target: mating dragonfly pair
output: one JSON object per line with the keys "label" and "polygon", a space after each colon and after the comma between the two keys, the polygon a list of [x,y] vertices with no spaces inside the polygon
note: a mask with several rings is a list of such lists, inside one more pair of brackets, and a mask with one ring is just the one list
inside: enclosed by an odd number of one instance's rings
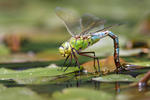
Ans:
{"label": "mating dragonfly pair", "polygon": [[[114,60],[116,67],[116,69],[117,73],[121,66],[119,58],[119,42],[118,38],[115,34],[108,30],[108,29],[112,27],[113,26],[105,27],[104,26],[104,25],[106,21],[95,16],[90,14],[85,14],[81,17],[79,18],[71,14],[72,13],[63,8],[57,7],[55,10],[55,11],[57,15],[64,23],[68,31],[72,37],[66,42],[65,42],[59,47],[59,51],[62,56],[66,57],[64,64],[64,66],[65,66],[68,59],[70,58],[69,63],[64,71],[66,71],[71,64],[72,63],[72,59],[74,58],[77,65],[80,70],[80,64],[76,55],[77,54],[83,56],[89,57],[94,59],[94,67],[96,71],[100,72],[100,67],[98,57],[95,56],[95,52],[82,52],[82,50],[83,50],[94,44],[104,37],[108,36],[113,39],[114,45]],[[97,60],[98,70],[97,69],[95,65]],[[91,55],[87,55],[89,54],[93,54],[93,56]],[[120,24],[115,24],[115,26],[118,25]]]}

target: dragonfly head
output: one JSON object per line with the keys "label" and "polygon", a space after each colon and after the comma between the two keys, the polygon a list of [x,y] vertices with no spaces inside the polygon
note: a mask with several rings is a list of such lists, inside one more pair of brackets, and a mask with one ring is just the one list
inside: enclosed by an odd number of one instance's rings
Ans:
{"label": "dragonfly head", "polygon": [[69,42],[66,42],[62,44],[59,48],[59,50],[60,54],[64,57],[66,57],[71,54],[71,47]]}

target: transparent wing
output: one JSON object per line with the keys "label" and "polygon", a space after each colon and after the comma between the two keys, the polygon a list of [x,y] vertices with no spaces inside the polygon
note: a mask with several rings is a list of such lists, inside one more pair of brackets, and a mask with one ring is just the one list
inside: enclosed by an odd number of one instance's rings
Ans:
{"label": "transparent wing", "polygon": [[57,7],[55,10],[55,11],[57,15],[64,23],[69,33],[73,36],[79,34],[81,32],[80,23],[80,18],[76,15],[72,14],[72,12],[70,12],[67,10],[63,8]]}
{"label": "transparent wing", "polygon": [[101,19],[91,14],[85,14],[81,17],[80,22],[81,27],[82,31],[81,34],[85,34],[90,33],[93,31],[93,32],[97,30],[103,29],[104,27],[104,25],[106,21],[103,19]]}
{"label": "transparent wing", "polygon": [[114,27],[119,26],[124,24],[125,23],[121,23],[119,24],[114,24],[110,26],[106,27],[105,27],[102,29],[100,29],[94,32],[94,33],[102,31],[105,31]]}

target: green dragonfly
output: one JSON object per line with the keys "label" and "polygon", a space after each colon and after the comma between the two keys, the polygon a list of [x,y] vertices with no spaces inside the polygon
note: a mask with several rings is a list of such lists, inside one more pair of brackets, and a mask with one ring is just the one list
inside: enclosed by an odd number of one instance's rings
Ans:
{"label": "green dragonfly", "polygon": [[[114,61],[117,68],[116,69],[117,73],[121,66],[119,58],[119,42],[118,38],[115,34],[108,30],[108,29],[112,27],[113,26],[105,27],[104,28],[104,24],[107,22],[103,19],[101,19],[91,14],[84,14],[83,16],[79,17],[75,16],[70,12],[67,10],[63,8],[57,7],[55,10],[56,14],[64,23],[68,31],[72,37],[67,41],[62,44],[59,48],[59,51],[62,56],[66,57],[65,62],[64,60],[64,65],[65,67],[66,63],[70,57],[69,63],[67,67],[64,71],[66,71],[68,68],[72,63],[72,59],[75,59],[76,64],[80,70],[80,64],[77,57],[77,54],[83,56],[89,57],[94,59],[94,67],[97,72],[97,69],[95,65],[97,60],[98,70],[99,73],[100,71],[100,67],[98,57],[96,57],[95,52],[82,52],[82,50],[83,50],[94,44],[103,38],[107,36],[108,36],[113,39],[114,43]],[[114,25],[118,25],[120,24],[116,24]],[[91,54],[93,55],[88,55]]]}

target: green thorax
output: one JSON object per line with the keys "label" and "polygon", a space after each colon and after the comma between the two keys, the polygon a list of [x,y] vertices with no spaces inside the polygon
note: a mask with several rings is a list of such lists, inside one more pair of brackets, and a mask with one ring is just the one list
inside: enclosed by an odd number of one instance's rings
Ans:
{"label": "green thorax", "polygon": [[82,50],[87,48],[87,47],[92,45],[98,41],[100,40],[98,39],[92,39],[90,35],[88,36],[84,36],[72,37],[69,41],[70,44],[72,48],[76,49],[77,50]]}

